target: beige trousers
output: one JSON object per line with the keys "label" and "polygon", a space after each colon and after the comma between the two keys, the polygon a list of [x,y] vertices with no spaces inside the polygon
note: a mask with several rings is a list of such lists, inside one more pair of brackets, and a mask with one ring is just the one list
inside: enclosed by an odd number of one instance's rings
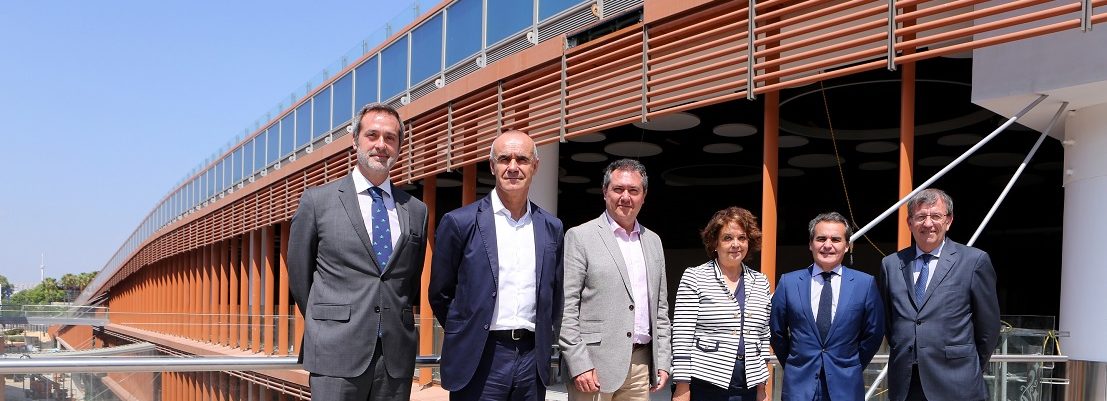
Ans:
{"label": "beige trousers", "polygon": [[[650,375],[649,368],[651,356],[651,347],[647,346],[633,351],[630,365],[627,377],[621,387],[612,392],[582,393],[576,390],[574,383],[570,380],[566,385],[570,401],[649,401]],[[603,391],[610,391],[610,389],[603,389]]]}

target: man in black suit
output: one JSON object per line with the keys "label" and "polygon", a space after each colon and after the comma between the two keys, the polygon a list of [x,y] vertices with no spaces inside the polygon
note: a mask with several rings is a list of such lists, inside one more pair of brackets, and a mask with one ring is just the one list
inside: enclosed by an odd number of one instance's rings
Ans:
{"label": "man in black suit", "polygon": [[563,226],[560,220],[528,200],[529,188],[539,163],[534,141],[521,131],[508,131],[493,140],[490,164],[497,182],[494,190],[482,199],[446,214],[438,225],[429,289],[429,299],[435,316],[443,327],[444,335],[441,357],[441,384],[448,390],[452,401],[543,400],[550,377],[551,347],[557,337],[563,308],[562,293]]}
{"label": "man in black suit", "polygon": [[908,221],[916,245],[883,258],[881,276],[878,282],[885,305],[888,342],[891,348],[888,375],[889,399],[894,401],[913,400],[984,400],[988,395],[983,376],[998,339],[1000,324],[995,272],[986,252],[946,239],[946,234],[953,221],[953,201],[945,192],[937,189],[925,189],[908,200]]}
{"label": "man in black suit", "polygon": [[292,221],[287,262],[292,294],[306,324],[299,360],[310,374],[309,382],[313,401],[376,400],[408,399],[411,391],[417,340],[412,307],[419,301],[419,289],[426,245],[427,211],[425,204],[390,184],[388,173],[397,160],[403,129],[398,113],[388,105],[370,104],[360,110],[352,127],[352,144],[358,163],[347,177],[305,191]]}

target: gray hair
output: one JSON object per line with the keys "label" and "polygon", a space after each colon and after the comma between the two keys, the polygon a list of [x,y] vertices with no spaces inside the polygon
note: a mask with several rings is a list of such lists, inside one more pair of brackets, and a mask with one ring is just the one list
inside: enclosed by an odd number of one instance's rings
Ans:
{"label": "gray hair", "polygon": [[940,198],[946,206],[946,215],[953,216],[953,202],[951,198],[947,193],[940,189],[932,188],[928,188],[918,193],[910,198],[907,203],[908,209],[908,221],[920,207],[927,205],[934,205]]}
{"label": "gray hair", "polygon": [[[494,144],[495,138],[492,144],[490,144],[489,155],[489,161],[495,164],[496,154],[495,156]],[[533,157],[535,161],[539,161],[539,157],[537,149],[537,144],[532,139],[532,146],[533,144],[532,153]],[[506,134],[512,132],[517,132],[528,136],[530,135],[522,131],[516,130],[509,130],[503,132],[496,137],[497,140],[500,135]]]}
{"label": "gray hair", "polygon": [[818,215],[810,221],[808,226],[809,232],[809,241],[815,239],[815,228],[818,223],[823,222],[842,223],[845,227],[845,236],[847,240],[853,235],[853,228],[847,218],[837,212],[826,212]]}
{"label": "gray hair", "polygon": [[616,171],[620,171],[620,170],[637,172],[641,175],[642,181],[642,188],[643,192],[646,192],[648,187],[648,178],[645,166],[639,161],[632,159],[625,158],[614,161],[605,168],[602,183],[602,189],[605,193],[611,181],[611,175]]}
{"label": "gray hair", "polygon": [[398,144],[403,144],[405,132],[403,122],[399,115],[397,110],[391,106],[383,103],[368,103],[359,110],[354,119],[351,130],[356,142],[361,126],[361,121],[364,116],[365,115],[371,112],[385,113],[395,118],[399,127],[398,138]]}

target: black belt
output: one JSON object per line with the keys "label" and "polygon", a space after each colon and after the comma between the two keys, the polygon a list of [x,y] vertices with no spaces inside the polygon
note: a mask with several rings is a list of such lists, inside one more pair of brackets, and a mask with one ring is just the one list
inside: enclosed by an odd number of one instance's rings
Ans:
{"label": "black belt", "polygon": [[644,344],[634,343],[632,347],[632,350],[636,351],[641,349],[649,347],[650,344]]}
{"label": "black belt", "polygon": [[488,331],[491,337],[503,340],[509,340],[516,341],[533,338],[534,334],[533,332],[525,329],[511,329],[509,330],[496,330]]}

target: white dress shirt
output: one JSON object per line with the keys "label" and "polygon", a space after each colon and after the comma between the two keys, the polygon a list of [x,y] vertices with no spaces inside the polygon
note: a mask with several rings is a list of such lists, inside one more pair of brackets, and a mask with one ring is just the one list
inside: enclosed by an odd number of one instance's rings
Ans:
{"label": "white dress shirt", "polygon": [[635,321],[632,342],[636,344],[647,344],[651,341],[650,328],[648,278],[647,269],[643,251],[640,240],[641,226],[636,220],[632,230],[629,234],[605,212],[605,216],[614,236],[627,269],[635,307]]}
{"label": "white dress shirt", "polygon": [[[819,307],[822,291],[825,284],[822,275],[822,269],[816,265],[812,265],[811,294],[811,306],[813,314],[812,316],[817,319],[819,315]],[[831,278],[832,298],[831,321],[833,321],[837,309],[842,279],[842,274],[843,266],[839,265],[831,270],[834,273]]]}
{"label": "white dress shirt", "polygon": [[[940,256],[946,241],[945,240],[933,251],[928,253],[934,256],[930,260],[928,266],[928,274],[926,279],[926,283],[924,287],[924,292],[932,281]],[[916,250],[916,260],[911,262],[913,271],[912,276],[912,283],[916,283],[921,272],[919,257],[925,253],[927,253],[918,248],[916,244],[915,250]]]}
{"label": "white dress shirt", "polygon": [[534,227],[531,217],[530,203],[528,200],[526,212],[520,219],[516,220],[511,217],[511,211],[506,208],[494,189],[491,194],[492,210],[494,214],[498,263],[497,297],[490,330],[526,329],[534,332],[535,326],[537,287]]}
{"label": "white dress shirt", "polygon": [[[365,228],[372,239],[374,231],[372,225],[372,209],[373,201],[369,191],[374,185],[355,167],[351,172],[361,214],[365,223]],[[389,226],[393,250],[395,250],[399,240],[401,232],[400,224],[394,198],[392,194],[392,187],[389,180],[386,180],[379,186],[382,190],[382,196],[384,204],[389,220]]]}

